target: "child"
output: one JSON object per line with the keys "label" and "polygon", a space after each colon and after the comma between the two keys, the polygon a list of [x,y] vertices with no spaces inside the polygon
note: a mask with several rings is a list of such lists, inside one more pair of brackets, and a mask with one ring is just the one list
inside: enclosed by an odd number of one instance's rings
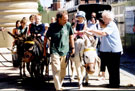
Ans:
{"label": "child", "polygon": [[35,23],[35,15],[31,15],[29,18],[29,19],[31,23],[29,25],[28,35],[30,35],[30,31],[31,25]]}
{"label": "child", "polygon": [[77,21],[75,23],[74,34],[75,32],[75,38],[82,38],[83,34],[86,29],[87,24],[86,26],[85,16],[85,12],[81,11],[79,11],[78,13],[77,11],[76,19],[77,17]]}
{"label": "child", "polygon": [[[39,14],[35,16],[35,23],[33,24],[31,24],[30,32],[32,36],[35,36],[41,39],[43,39],[45,39],[41,37],[44,37],[45,27],[43,23],[41,23],[41,18],[42,20],[41,14],[40,16]],[[44,40],[42,40],[42,41],[43,41]]]}
{"label": "child", "polygon": [[27,23],[27,21],[25,17],[23,17],[23,18],[20,23],[21,23],[21,26],[19,28],[19,35],[23,37],[26,37],[27,36],[28,28],[26,25]]}

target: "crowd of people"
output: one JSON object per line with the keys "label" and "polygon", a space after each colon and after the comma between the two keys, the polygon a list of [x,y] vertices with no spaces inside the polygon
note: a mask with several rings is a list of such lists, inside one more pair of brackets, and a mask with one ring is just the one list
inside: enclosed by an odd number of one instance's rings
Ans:
{"label": "crowd of people", "polygon": [[44,23],[44,24],[41,22],[42,16],[39,14],[35,15],[31,15],[29,18],[30,23],[27,27],[27,21],[26,17],[23,17],[22,20],[17,20],[16,22],[16,26],[13,30],[12,33],[15,35],[27,36],[25,37],[29,36],[34,36],[32,37],[37,36],[39,36],[43,42],[44,38],[45,35],[47,30],[48,30],[49,26],[49,24],[48,23]]}
{"label": "crowd of people", "polygon": [[100,53],[101,63],[101,70],[102,74],[101,75],[102,79],[105,79],[105,68],[107,67],[109,74],[109,87],[119,87],[120,83],[120,71],[119,73],[120,60],[121,52],[123,51],[120,36],[119,31],[116,24],[113,20],[114,20],[114,16],[112,12],[110,11],[103,11],[102,16],[101,18],[97,19],[96,14],[95,12],[92,12],[90,16],[90,20],[87,20],[85,16],[85,12],[81,11],[80,11],[76,13],[76,16],[71,25],[68,21],[68,13],[66,12],[58,12],[56,16],[56,20],[53,16],[51,19],[51,23],[50,24],[46,23],[44,25],[41,21],[41,15],[31,15],[29,19],[31,23],[27,27],[26,24],[27,22],[25,17],[21,20],[17,20],[16,23],[16,28],[13,29],[13,34],[15,35],[30,36],[34,37],[35,36],[39,36],[41,40],[44,44],[44,56],[47,56],[46,53],[47,50],[46,47],[48,40],[50,41],[50,53],[52,69],[53,75],[54,83],[56,90],[62,90],[62,83],[66,74],[66,70],[67,64],[65,61],[66,60],[66,56],[70,48],[71,54],[69,55],[73,55],[75,53],[75,49],[74,42],[75,41],[79,38],[83,38],[83,36],[86,32],[86,31],[90,33],[94,36],[99,38],[99,45],[98,49]]}

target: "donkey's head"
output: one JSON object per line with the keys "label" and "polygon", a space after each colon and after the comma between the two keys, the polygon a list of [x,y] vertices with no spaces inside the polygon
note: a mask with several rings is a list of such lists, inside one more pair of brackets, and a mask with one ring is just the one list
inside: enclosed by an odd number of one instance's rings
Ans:
{"label": "donkey's head", "polygon": [[23,61],[25,62],[29,62],[33,60],[34,58],[34,54],[33,56],[34,53],[33,52],[35,43],[31,37],[27,37],[27,39],[24,43],[24,52]]}
{"label": "donkey's head", "polygon": [[42,54],[43,52],[42,51],[43,49],[41,45],[42,45],[36,38],[28,37],[27,38],[27,39],[24,43],[24,52],[23,61],[28,62],[35,60],[40,60],[42,58]]}
{"label": "donkey's head", "polygon": [[87,73],[91,74],[95,72],[95,70],[96,60],[95,60],[97,55],[96,50],[97,40],[98,42],[97,38],[96,41],[93,36],[88,37],[86,36],[84,37],[85,39],[84,43],[85,45],[83,52],[83,58],[85,65],[84,66],[86,69]]}

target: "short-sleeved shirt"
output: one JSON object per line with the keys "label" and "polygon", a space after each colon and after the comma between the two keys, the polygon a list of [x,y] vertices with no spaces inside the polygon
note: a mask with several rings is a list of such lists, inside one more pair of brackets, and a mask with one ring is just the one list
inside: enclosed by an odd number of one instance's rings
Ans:
{"label": "short-sleeved shirt", "polygon": [[103,52],[119,52],[123,51],[122,45],[120,37],[119,31],[116,25],[112,20],[107,26],[108,27],[105,27],[102,31],[107,33],[107,35],[102,37],[101,40],[100,51]]}
{"label": "short-sleeved shirt", "polygon": [[69,50],[69,36],[72,35],[73,35],[73,30],[70,23],[68,22],[63,26],[59,25],[56,21],[56,23],[53,23],[49,28],[46,34],[47,39],[48,38],[51,37],[50,49],[50,53],[53,54],[54,53],[55,54],[59,54],[61,56],[65,56]]}

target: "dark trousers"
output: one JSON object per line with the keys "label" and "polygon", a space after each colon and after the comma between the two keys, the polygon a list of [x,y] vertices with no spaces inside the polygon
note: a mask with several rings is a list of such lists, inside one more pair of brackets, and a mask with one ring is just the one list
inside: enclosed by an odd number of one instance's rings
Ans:
{"label": "dark trousers", "polygon": [[107,65],[106,64],[108,59],[104,56],[106,56],[106,53],[102,52],[100,52],[101,65],[100,68],[101,66],[100,70],[101,72],[105,72],[105,68]]}
{"label": "dark trousers", "polygon": [[120,64],[120,60],[121,52],[114,53],[110,52],[100,52],[101,61],[101,63],[103,59],[104,61],[104,63],[107,67],[109,74],[109,84],[113,86],[118,86],[120,83],[120,70],[119,72]]}

